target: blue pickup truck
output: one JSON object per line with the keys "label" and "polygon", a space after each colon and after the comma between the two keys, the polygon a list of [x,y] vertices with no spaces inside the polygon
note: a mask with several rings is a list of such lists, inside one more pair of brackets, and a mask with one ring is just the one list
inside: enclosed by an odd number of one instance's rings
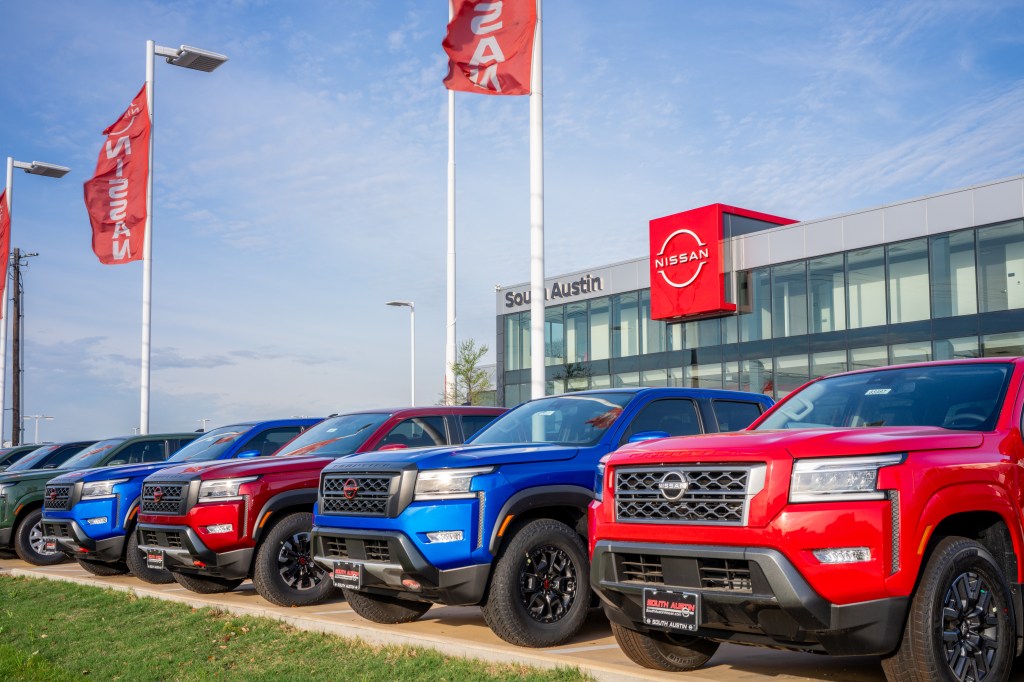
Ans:
{"label": "blue pickup truck", "polygon": [[106,576],[130,572],[144,581],[159,584],[173,582],[173,576],[165,569],[150,568],[138,547],[136,535],[133,531],[139,506],[143,480],[149,475],[164,468],[189,462],[196,463],[235,458],[271,455],[292,438],[321,420],[314,418],[291,419],[243,423],[222,427],[203,434],[165,460],[98,469],[90,469],[62,475],[47,482],[43,500],[42,533],[49,549],[56,549],[77,560],[81,567],[95,575]]}
{"label": "blue pickup truck", "polygon": [[528,401],[494,421],[463,446],[375,452],[336,460],[322,471],[312,533],[315,562],[330,572],[355,613],[379,623],[409,622],[420,617],[434,604],[481,605],[486,622],[497,635],[514,644],[533,647],[551,646],[565,641],[579,631],[591,602],[586,543],[587,509],[594,495],[595,475],[601,458],[625,443],[648,439],[744,429],[773,403],[767,396],[742,392],[679,388],[599,389]]}

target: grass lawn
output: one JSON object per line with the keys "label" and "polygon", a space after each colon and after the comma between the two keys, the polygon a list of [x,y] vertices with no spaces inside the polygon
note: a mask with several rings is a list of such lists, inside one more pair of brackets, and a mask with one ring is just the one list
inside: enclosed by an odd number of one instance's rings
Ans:
{"label": "grass lawn", "polygon": [[330,635],[304,632],[270,619],[235,616],[214,610],[140,597],[130,594],[68,583],[0,576],[0,680],[52,681],[91,678],[99,680],[304,680],[352,679],[397,682],[408,680],[553,680],[564,681],[589,679],[575,669],[546,670],[449,658],[429,650],[400,647],[376,647]]}

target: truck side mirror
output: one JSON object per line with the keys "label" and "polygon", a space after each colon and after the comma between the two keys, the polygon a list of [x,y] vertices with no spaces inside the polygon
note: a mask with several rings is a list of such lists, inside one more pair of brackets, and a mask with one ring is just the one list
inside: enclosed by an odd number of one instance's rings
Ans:
{"label": "truck side mirror", "polygon": [[672,436],[668,432],[652,430],[653,431],[643,431],[632,434],[628,439],[627,443],[634,443],[665,438]]}
{"label": "truck side mirror", "polygon": [[260,456],[260,451],[256,450],[249,450],[240,453],[235,457],[240,458],[252,458]]}
{"label": "truck side mirror", "polygon": [[403,449],[407,449],[408,445],[397,443],[393,443],[391,444],[385,445],[377,449],[379,451],[398,450]]}

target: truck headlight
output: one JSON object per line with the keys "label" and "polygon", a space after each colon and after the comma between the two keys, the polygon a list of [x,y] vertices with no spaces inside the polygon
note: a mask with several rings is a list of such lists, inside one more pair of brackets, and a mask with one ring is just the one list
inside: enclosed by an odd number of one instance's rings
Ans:
{"label": "truck headlight", "polygon": [[605,455],[598,462],[595,473],[594,490],[595,499],[598,501],[603,501],[603,494],[604,480],[606,469],[606,464],[610,455]]}
{"label": "truck headlight", "polygon": [[259,476],[246,477],[229,479],[215,479],[203,481],[200,486],[197,502],[201,503],[206,502],[216,502],[237,499],[241,498],[239,491],[241,485],[257,480]]}
{"label": "truck headlight", "polygon": [[129,479],[124,478],[120,479],[115,479],[85,483],[82,489],[81,499],[85,500],[90,499],[96,499],[114,497],[115,495],[113,489],[116,485],[127,482]]}
{"label": "truck headlight", "polygon": [[795,460],[793,468],[789,501],[794,503],[869,500],[884,500],[887,494],[878,488],[878,471],[883,467],[897,465],[904,461],[904,454],[853,457],[827,457]]}
{"label": "truck headlight", "polygon": [[475,493],[470,492],[472,480],[476,476],[492,473],[495,467],[475,467],[477,468],[451,469],[418,472],[415,486],[414,495],[414,500],[429,500],[471,498],[475,497]]}

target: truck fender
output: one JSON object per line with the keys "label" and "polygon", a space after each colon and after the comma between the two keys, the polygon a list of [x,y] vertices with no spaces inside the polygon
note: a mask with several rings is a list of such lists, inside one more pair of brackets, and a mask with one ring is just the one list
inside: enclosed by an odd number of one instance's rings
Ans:
{"label": "truck fender", "polygon": [[490,533],[489,552],[494,556],[501,542],[501,535],[510,516],[517,516],[531,509],[542,507],[576,507],[585,514],[588,507],[593,498],[593,492],[587,488],[570,485],[553,485],[532,487],[516,492],[505,502],[496,518]]}
{"label": "truck fender", "polygon": [[254,542],[258,542],[268,521],[268,514],[272,517],[274,513],[288,507],[299,506],[308,506],[311,510],[317,500],[318,488],[302,488],[282,492],[276,495],[266,502],[254,520],[253,538]]}
{"label": "truck fender", "polygon": [[128,505],[126,513],[124,517],[123,528],[127,531],[131,523],[135,520],[141,501],[141,495]]}

